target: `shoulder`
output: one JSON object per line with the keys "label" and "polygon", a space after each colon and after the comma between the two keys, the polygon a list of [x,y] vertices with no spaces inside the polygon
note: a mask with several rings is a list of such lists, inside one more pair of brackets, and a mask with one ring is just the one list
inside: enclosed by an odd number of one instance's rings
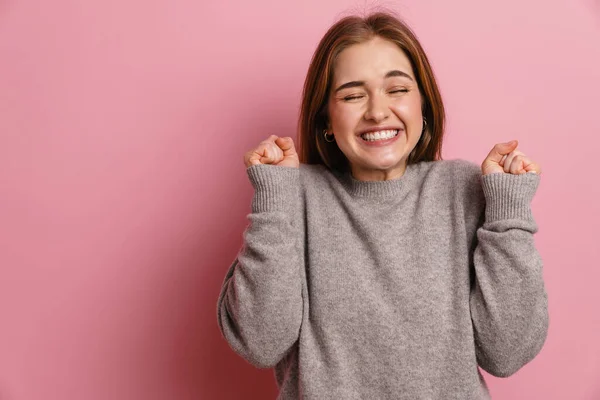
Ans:
{"label": "shoulder", "polygon": [[304,186],[314,186],[327,185],[333,175],[333,174],[325,165],[317,164],[300,164],[300,177],[301,181]]}
{"label": "shoulder", "polygon": [[463,182],[469,182],[478,181],[481,176],[481,170],[480,166],[473,162],[461,159],[453,159],[451,160],[442,160],[429,162],[429,175],[435,178],[441,179],[447,182],[452,182],[456,183]]}
{"label": "shoulder", "polygon": [[481,182],[482,173],[479,165],[471,161],[460,159],[454,159],[450,160],[442,160],[430,162],[423,168],[427,168],[427,179],[433,181],[437,187],[445,187],[445,192],[455,200],[465,204],[466,207],[474,206],[478,208],[484,201],[484,197]]}
{"label": "shoulder", "polygon": [[432,179],[445,184],[450,184],[457,189],[476,189],[481,186],[481,167],[477,164],[471,161],[460,159],[454,159],[450,160],[440,160],[427,163],[431,165],[425,167],[428,169],[427,174],[428,178]]}
{"label": "shoulder", "polygon": [[301,176],[302,175],[309,176],[321,175],[327,169],[324,165],[318,164],[309,164],[301,163],[299,167]]}
{"label": "shoulder", "polygon": [[299,167],[301,179],[305,181],[311,181],[320,180],[324,179],[324,174],[328,173],[328,169],[323,165],[317,164],[305,164],[301,163]]}
{"label": "shoulder", "polygon": [[304,196],[322,201],[329,196],[339,197],[340,194],[345,192],[346,189],[342,181],[344,174],[340,172],[331,170],[327,166],[320,164],[300,164],[300,180],[301,190]]}

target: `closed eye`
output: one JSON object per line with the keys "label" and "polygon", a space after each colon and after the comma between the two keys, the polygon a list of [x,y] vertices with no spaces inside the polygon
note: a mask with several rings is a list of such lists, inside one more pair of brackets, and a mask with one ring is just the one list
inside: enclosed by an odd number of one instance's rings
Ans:
{"label": "closed eye", "polygon": [[[357,95],[353,96],[348,96],[343,98],[344,101],[349,101],[359,99],[365,97],[362,95]],[[399,90],[395,90],[388,92],[391,94],[400,93],[406,93],[410,90],[406,89],[397,89]]]}
{"label": "closed eye", "polygon": [[357,96],[348,96],[343,98],[343,100],[348,101],[363,98],[361,97],[365,97],[361,95]]}

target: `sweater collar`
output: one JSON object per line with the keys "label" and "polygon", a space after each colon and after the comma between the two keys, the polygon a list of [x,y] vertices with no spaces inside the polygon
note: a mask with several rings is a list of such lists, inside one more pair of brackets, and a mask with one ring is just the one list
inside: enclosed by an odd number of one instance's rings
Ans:
{"label": "sweater collar", "polygon": [[357,197],[376,198],[381,198],[388,197],[405,193],[414,185],[415,177],[418,168],[418,164],[408,164],[403,175],[395,179],[383,181],[362,181],[354,178],[349,171],[343,173],[341,181],[350,194]]}

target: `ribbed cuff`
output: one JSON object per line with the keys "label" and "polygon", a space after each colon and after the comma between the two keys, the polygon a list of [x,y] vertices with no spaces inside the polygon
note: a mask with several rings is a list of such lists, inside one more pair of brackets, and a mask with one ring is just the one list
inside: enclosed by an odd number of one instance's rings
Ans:
{"label": "ribbed cuff", "polygon": [[247,168],[247,173],[251,183],[255,190],[252,202],[252,213],[276,211],[284,211],[296,206],[299,199],[299,168],[268,165],[254,165]]}
{"label": "ribbed cuff", "polygon": [[485,217],[487,222],[510,219],[517,219],[533,221],[533,218],[530,205],[540,181],[540,175],[529,173],[518,175],[506,173],[493,173],[482,176],[482,186],[486,201]]}

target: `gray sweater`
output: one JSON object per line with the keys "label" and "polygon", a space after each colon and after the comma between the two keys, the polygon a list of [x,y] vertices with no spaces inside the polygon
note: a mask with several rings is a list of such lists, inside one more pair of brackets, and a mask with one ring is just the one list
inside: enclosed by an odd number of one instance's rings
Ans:
{"label": "gray sweater", "polygon": [[548,324],[547,296],[543,279],[542,262],[532,236],[538,229],[529,207],[541,177],[534,175],[490,174],[482,177],[479,166],[463,160],[425,162],[409,165],[403,177],[387,181],[357,181],[349,174],[334,173],[322,166],[301,164],[300,169],[259,164],[246,169],[255,191],[243,246],[226,275],[218,301],[218,323],[224,337],[235,352],[258,368],[274,367],[280,393],[278,399],[461,399],[490,399],[488,388],[478,366],[496,377],[508,377],[537,356],[546,339]]}

